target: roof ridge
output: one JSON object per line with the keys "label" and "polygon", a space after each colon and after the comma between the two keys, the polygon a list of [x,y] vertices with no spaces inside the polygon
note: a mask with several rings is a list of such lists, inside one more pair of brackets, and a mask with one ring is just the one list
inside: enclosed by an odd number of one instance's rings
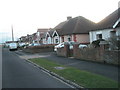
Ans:
{"label": "roof ridge", "polygon": [[76,23],[74,29],[72,33],[74,33],[75,29],[76,30],[78,23],[79,17],[79,16],[75,18],[77,18]]}

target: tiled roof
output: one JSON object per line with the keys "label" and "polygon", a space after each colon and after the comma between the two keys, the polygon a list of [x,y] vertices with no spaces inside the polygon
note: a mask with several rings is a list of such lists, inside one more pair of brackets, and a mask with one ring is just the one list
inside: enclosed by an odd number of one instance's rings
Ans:
{"label": "tiled roof", "polygon": [[89,31],[93,29],[95,27],[95,23],[81,16],[77,17],[70,19],[62,28],[61,34],[62,33],[61,35],[65,35],[78,34],[85,34],[89,33]]}
{"label": "tiled roof", "polygon": [[52,35],[55,30],[52,30],[48,31],[48,32],[52,38]]}
{"label": "tiled roof", "polygon": [[56,30],[59,35],[63,34],[62,33],[62,31],[61,31],[63,27],[68,21],[67,19],[66,21],[59,23],[54,29]]}
{"label": "tiled roof", "polygon": [[113,26],[120,17],[120,8],[116,10],[112,13],[106,17],[101,21],[98,23],[97,24],[96,30],[99,29],[113,28]]}
{"label": "tiled roof", "polygon": [[46,32],[50,29],[46,29],[45,28],[41,29],[38,29],[37,32]]}

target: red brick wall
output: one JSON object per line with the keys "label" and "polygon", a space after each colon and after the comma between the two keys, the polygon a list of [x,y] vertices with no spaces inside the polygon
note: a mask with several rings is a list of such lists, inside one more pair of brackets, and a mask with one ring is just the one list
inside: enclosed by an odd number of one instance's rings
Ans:
{"label": "red brick wall", "polygon": [[66,46],[65,44],[63,48],[58,48],[57,50],[57,54],[58,56],[71,57],[73,53],[73,50],[69,48],[69,45],[67,43]]}
{"label": "red brick wall", "polygon": [[36,53],[49,52],[53,52],[54,48],[54,45],[43,45],[41,46],[34,46],[28,47],[23,49],[24,52],[32,53]]}
{"label": "red brick wall", "polygon": [[100,48],[95,48],[97,49],[93,48],[78,48],[77,45],[74,45],[73,56],[78,59],[88,60],[93,61],[102,62],[104,61],[99,59],[101,59],[100,54]]}
{"label": "red brick wall", "polygon": [[73,55],[74,57],[78,59],[88,60],[91,61],[100,62],[112,64],[118,65],[119,64],[120,66],[118,55],[120,52],[120,51],[116,50],[118,51],[113,51],[105,50],[105,46],[103,45],[100,46],[102,47],[94,48],[83,48],[81,49],[77,47],[79,46],[77,43],[75,46],[74,44]]}

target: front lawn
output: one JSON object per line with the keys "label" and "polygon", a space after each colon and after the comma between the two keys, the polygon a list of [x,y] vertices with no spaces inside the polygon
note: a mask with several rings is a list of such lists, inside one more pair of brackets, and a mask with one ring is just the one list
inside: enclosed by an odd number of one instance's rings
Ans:
{"label": "front lawn", "polygon": [[[47,69],[48,70],[49,70],[65,78],[66,79],[70,80],[76,83],[81,86],[85,87],[86,88],[118,88],[118,83],[115,81],[109,78],[99,75],[91,73],[86,71],[80,70],[76,68],[72,67],[67,67],[63,65],[58,64],[52,61],[48,60],[44,58],[34,58],[36,59],[31,59],[29,60]],[[62,67],[65,69],[57,69],[54,67]]]}

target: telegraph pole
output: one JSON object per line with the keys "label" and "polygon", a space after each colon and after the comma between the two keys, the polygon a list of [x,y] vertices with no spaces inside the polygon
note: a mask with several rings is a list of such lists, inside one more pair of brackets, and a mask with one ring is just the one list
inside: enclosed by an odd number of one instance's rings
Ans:
{"label": "telegraph pole", "polygon": [[11,26],[12,32],[12,41],[14,41],[14,35],[13,30],[13,26]]}

